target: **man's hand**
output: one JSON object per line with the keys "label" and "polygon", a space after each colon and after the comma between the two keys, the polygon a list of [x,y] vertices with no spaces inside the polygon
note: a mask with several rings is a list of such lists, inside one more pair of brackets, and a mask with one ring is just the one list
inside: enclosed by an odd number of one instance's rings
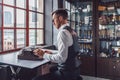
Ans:
{"label": "man's hand", "polygon": [[34,55],[39,56],[41,58],[43,58],[44,52],[42,49],[36,49],[33,51]]}
{"label": "man's hand", "polygon": [[53,53],[49,50],[45,50],[44,52],[50,54],[51,54]]}

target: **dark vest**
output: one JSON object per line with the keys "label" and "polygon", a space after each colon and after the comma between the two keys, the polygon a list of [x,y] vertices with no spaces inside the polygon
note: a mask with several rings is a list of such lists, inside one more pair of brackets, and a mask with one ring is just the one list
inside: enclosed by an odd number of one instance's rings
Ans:
{"label": "dark vest", "polygon": [[[65,63],[58,64],[58,69],[64,71],[74,71],[76,67],[76,61],[75,63],[76,59],[75,61],[77,55],[74,49],[74,45],[73,45],[69,47],[68,50],[68,57]],[[71,32],[71,30],[67,25],[64,29],[69,30],[67,31]]]}
{"label": "dark vest", "polygon": [[58,64],[58,68],[59,70],[63,70],[64,72],[64,70],[71,71],[75,69],[76,68],[75,65],[75,56],[76,58],[75,52],[73,48],[73,45],[69,47],[68,50],[68,57],[65,63]]}

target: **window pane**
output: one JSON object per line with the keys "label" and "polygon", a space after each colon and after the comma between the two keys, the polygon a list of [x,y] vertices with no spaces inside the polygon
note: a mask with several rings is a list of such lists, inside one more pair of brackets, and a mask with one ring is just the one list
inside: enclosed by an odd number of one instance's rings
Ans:
{"label": "window pane", "polygon": [[25,11],[23,10],[17,9],[16,12],[17,13],[16,16],[17,14],[16,19],[16,27],[19,27],[24,28],[25,26]]}
{"label": "window pane", "polygon": [[29,27],[31,28],[35,28],[37,21],[37,13],[34,12],[30,12],[29,15]]}
{"label": "window pane", "polygon": [[43,12],[43,2],[45,1],[41,0],[36,0],[37,2],[37,11],[42,12]]}
{"label": "window pane", "polygon": [[43,23],[44,19],[43,21],[43,15],[41,14],[37,14],[37,21],[38,19],[37,24],[37,28],[43,28]]}
{"label": "window pane", "polygon": [[36,12],[37,9],[36,4],[36,0],[29,0],[29,9],[31,10],[35,10]]}
{"label": "window pane", "polygon": [[4,6],[4,11],[3,9],[4,13],[4,27],[13,27],[14,25],[14,17],[13,8],[8,7]]}
{"label": "window pane", "polygon": [[3,0],[3,3],[6,4],[10,5],[14,5],[14,0]]}
{"label": "window pane", "polygon": [[29,17],[29,27],[32,28],[37,28],[35,27],[39,28],[43,28],[43,14],[36,13],[34,12],[30,12]]}
{"label": "window pane", "polygon": [[37,44],[43,44],[43,38],[44,34],[43,36],[43,30],[37,30]]}
{"label": "window pane", "polygon": [[32,10],[36,11],[43,12],[43,0],[29,0],[29,9]]}
{"label": "window pane", "polygon": [[16,5],[17,7],[26,8],[25,6],[27,5],[25,5],[26,1],[27,0],[16,0]]}
{"label": "window pane", "polygon": [[36,41],[35,42],[36,33],[35,29],[31,29],[33,30],[29,30],[29,45],[35,45]]}
{"label": "window pane", "polygon": [[14,49],[14,30],[11,30],[8,29],[4,30],[4,37],[3,42],[4,48],[3,49],[4,51]]}
{"label": "window pane", "polygon": [[17,48],[20,48],[25,47],[25,42],[26,44],[25,39],[25,30],[20,29],[18,30],[17,31]]}

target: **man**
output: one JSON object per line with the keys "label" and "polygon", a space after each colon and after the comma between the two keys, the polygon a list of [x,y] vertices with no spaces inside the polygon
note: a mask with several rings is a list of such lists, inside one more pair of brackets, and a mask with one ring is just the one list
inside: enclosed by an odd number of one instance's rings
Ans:
{"label": "man", "polygon": [[[39,76],[41,77],[34,79],[37,80],[54,80],[52,79],[57,80],[77,80],[77,77],[78,73],[77,75],[75,71],[76,67],[75,65],[76,61],[75,63],[76,56],[75,51],[73,45],[73,38],[70,31],[66,29],[68,28],[65,28],[69,26],[67,18],[68,18],[68,14],[66,10],[62,9],[58,9],[60,10],[57,10],[52,13],[53,25],[59,30],[57,38],[58,53],[57,54],[53,54],[53,53],[49,51],[45,51],[38,49],[34,50],[34,54],[45,59],[47,59],[51,61],[51,62],[58,63],[57,68],[58,69],[53,72],[44,76]],[[83,79],[78,79],[81,80]]]}

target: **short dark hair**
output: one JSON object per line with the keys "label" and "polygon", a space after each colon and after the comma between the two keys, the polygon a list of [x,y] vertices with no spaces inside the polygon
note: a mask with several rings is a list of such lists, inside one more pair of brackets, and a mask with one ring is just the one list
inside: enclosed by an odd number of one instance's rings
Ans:
{"label": "short dark hair", "polygon": [[52,15],[54,14],[60,16],[61,16],[65,19],[69,18],[68,17],[68,14],[67,9],[59,9],[54,11],[53,10]]}

